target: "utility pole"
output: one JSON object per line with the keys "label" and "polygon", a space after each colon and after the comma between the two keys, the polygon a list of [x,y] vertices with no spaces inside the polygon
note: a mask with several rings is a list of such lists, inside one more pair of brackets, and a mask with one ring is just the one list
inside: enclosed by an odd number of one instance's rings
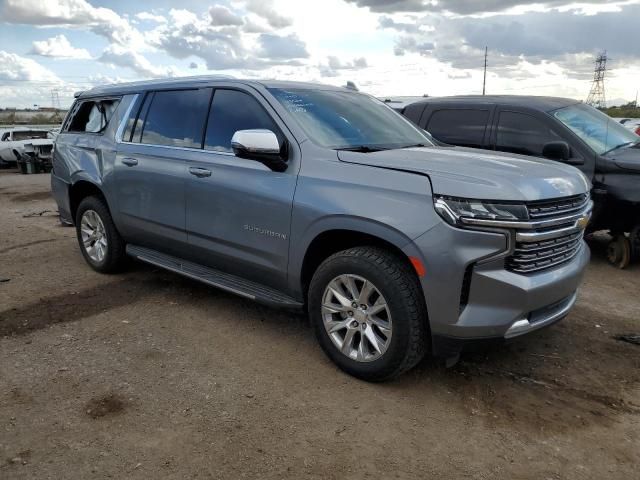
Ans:
{"label": "utility pole", "polygon": [[484,64],[484,68],[483,87],[482,93],[483,97],[485,94],[486,80],[487,64],[487,60],[488,48],[489,47],[485,46]]}

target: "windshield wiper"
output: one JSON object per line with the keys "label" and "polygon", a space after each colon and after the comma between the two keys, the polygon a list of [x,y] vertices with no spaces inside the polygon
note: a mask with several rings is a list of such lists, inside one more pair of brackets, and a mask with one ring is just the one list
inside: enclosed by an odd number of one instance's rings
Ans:
{"label": "windshield wiper", "polygon": [[602,155],[605,155],[613,151],[623,147],[631,145],[635,145],[639,143],[640,142],[636,142],[628,141],[630,142],[625,142],[618,145],[604,152]]}
{"label": "windshield wiper", "polygon": [[423,143],[417,143],[415,144],[411,144],[398,147],[400,149],[412,148],[421,147],[426,147],[427,145]]}
{"label": "windshield wiper", "polygon": [[378,147],[373,147],[366,145],[358,145],[354,146],[335,148],[335,150],[342,151],[349,151],[363,153],[367,153],[376,152],[380,151],[387,150],[386,148]]}

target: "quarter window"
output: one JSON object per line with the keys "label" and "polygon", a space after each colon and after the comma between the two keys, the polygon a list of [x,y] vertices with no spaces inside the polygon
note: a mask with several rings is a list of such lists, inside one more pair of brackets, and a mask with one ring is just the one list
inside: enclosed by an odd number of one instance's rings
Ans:
{"label": "quarter window", "polygon": [[[211,88],[173,91],[160,91],[154,93],[149,105],[142,128],[140,142],[146,144],[194,148],[201,148],[204,126],[210,99]],[[137,137],[137,129],[134,133],[134,138]],[[140,115],[144,114],[144,107]]]}
{"label": "quarter window", "polygon": [[92,100],[84,101],[77,107],[69,124],[67,131],[79,133],[83,132],[88,133],[97,133],[101,132],[105,129],[117,106],[119,100],[109,99],[103,100]]}
{"label": "quarter window", "polygon": [[425,129],[431,133],[433,137],[443,142],[455,145],[478,147],[482,147],[486,128],[489,116],[489,110],[457,109],[442,109],[433,113]]}
{"label": "quarter window", "polygon": [[550,142],[562,139],[551,129],[542,122],[531,115],[513,112],[500,112],[497,128],[496,145],[497,150],[527,155],[542,157],[542,153],[544,145]]}
{"label": "quarter window", "polygon": [[[204,149],[231,152],[231,140],[234,133],[239,130],[252,129],[268,129],[280,136],[279,130],[269,115],[256,99],[246,93],[237,90],[217,89],[214,94],[206,132]],[[279,138],[281,145],[283,139]]]}

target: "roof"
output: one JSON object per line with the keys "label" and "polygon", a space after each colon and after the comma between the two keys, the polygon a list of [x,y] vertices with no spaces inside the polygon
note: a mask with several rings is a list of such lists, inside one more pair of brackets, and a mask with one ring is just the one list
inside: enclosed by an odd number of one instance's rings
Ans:
{"label": "roof", "polygon": [[547,112],[582,102],[574,99],[557,97],[537,96],[507,95],[463,95],[459,96],[439,97],[428,97],[418,103],[456,103],[477,104],[506,105],[526,107]]}
{"label": "roof", "polygon": [[113,84],[98,86],[86,91],[76,92],[76,97],[87,97],[109,95],[119,95],[137,93],[153,89],[161,88],[165,89],[172,88],[187,88],[197,86],[205,86],[219,82],[223,82],[231,84],[252,85],[260,85],[267,88],[288,88],[307,89],[344,90],[352,91],[345,88],[316,83],[270,80],[259,80],[237,79],[232,77],[216,75],[205,75],[203,76],[179,77],[159,79],[125,83]]}

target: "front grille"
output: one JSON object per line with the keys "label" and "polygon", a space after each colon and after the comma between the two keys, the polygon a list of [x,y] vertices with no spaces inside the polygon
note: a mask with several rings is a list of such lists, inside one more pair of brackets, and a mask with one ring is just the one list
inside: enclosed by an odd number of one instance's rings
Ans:
{"label": "front grille", "polygon": [[[535,229],[516,229],[516,239],[518,232],[526,232],[528,236],[525,241],[516,241],[513,254],[506,259],[506,269],[518,273],[530,273],[542,271],[559,265],[570,260],[578,254],[582,246],[583,230],[576,226],[576,219],[588,204],[590,199],[588,193],[554,200],[534,202],[527,204],[530,222],[560,220],[561,223]],[[542,240],[535,239],[537,233]],[[566,223],[561,220],[568,216]]]}
{"label": "front grille", "polygon": [[585,206],[589,199],[588,193],[579,195],[547,201],[532,202],[527,205],[530,219],[533,220],[543,219],[570,214],[579,211]]}

